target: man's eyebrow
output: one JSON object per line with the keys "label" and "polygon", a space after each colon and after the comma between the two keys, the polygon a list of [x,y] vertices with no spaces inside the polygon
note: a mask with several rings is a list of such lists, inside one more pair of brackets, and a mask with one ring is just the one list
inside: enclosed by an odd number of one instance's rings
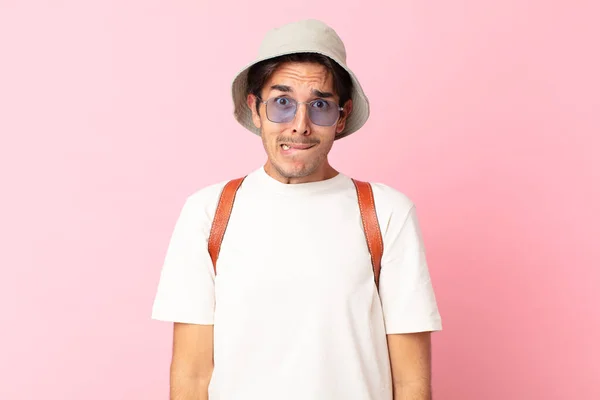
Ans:
{"label": "man's eyebrow", "polygon": [[293,92],[292,88],[289,86],[276,84],[276,85],[271,86],[271,90],[277,90],[283,92]]}
{"label": "man's eyebrow", "polygon": [[[334,97],[333,93],[327,92],[323,92],[319,90],[313,88],[312,92],[313,96],[320,98],[330,98]],[[292,93],[293,89],[289,86],[285,85],[275,84],[270,87],[271,90],[275,90],[288,93]]]}
{"label": "man's eyebrow", "polygon": [[318,90],[314,89],[313,88],[312,93],[315,97],[324,98],[330,98],[334,96],[333,93],[327,92],[322,92]]}

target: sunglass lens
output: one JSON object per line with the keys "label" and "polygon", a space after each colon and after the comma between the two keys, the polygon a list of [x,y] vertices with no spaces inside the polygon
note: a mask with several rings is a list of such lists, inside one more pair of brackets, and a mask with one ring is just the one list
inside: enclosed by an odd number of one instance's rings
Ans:
{"label": "sunglass lens", "polygon": [[267,116],[270,121],[277,123],[286,123],[292,121],[294,118],[296,111],[297,104],[294,100],[286,97],[277,97],[268,100],[267,105]]}
{"label": "sunglass lens", "polygon": [[324,126],[330,126],[334,124],[338,118],[339,111],[335,104],[329,102],[325,100],[317,100],[309,104],[309,116],[312,122],[317,125]]}

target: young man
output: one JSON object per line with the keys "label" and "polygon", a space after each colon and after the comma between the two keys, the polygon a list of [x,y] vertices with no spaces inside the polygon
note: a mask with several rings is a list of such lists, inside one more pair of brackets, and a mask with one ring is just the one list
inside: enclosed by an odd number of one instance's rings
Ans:
{"label": "young man", "polygon": [[[382,183],[371,183],[374,204],[362,203],[355,182],[329,165],[328,154],[335,141],[357,131],[369,117],[369,104],[355,75],[347,66],[344,44],[331,28],[317,20],[304,20],[274,29],[266,35],[257,58],[234,79],[232,90],[236,119],[251,132],[260,135],[267,155],[266,163],[248,174],[236,188],[233,206],[218,206],[227,181],[198,190],[187,199],[177,222],[168,249],[153,308],[153,319],[174,322],[173,352],[171,367],[171,400],[430,400],[431,360],[430,333],[441,329],[441,320],[431,282],[414,205],[400,192]],[[365,240],[373,237],[373,225],[381,236],[381,242]],[[380,269],[375,268],[377,248],[382,249]],[[217,231],[223,232],[219,248],[212,239]],[[371,221],[363,219],[374,206],[377,215]],[[217,215],[226,217],[212,224]]]}

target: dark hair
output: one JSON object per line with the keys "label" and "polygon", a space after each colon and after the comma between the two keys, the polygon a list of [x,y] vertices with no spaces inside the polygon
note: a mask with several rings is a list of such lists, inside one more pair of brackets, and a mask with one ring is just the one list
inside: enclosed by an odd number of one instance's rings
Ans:
{"label": "dark hair", "polygon": [[317,63],[326,67],[328,71],[332,74],[334,90],[340,99],[340,106],[343,106],[351,97],[353,86],[352,80],[348,72],[332,59],[326,56],[316,53],[294,53],[265,60],[254,65],[250,68],[247,77],[247,94],[252,94],[257,97],[256,106],[258,112],[262,90],[264,85],[271,76],[282,63],[291,62],[308,62]]}

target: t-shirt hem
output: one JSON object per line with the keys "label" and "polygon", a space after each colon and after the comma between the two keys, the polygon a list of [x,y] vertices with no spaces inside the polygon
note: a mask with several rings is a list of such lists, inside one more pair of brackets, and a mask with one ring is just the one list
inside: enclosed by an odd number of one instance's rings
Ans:
{"label": "t-shirt hem", "polygon": [[406,334],[411,333],[432,332],[443,331],[441,320],[437,321],[433,321],[429,323],[425,324],[413,325],[392,325],[386,327],[386,334]]}
{"label": "t-shirt hem", "polygon": [[181,323],[203,325],[214,325],[214,320],[207,318],[201,319],[203,318],[197,318],[181,316],[177,316],[161,314],[151,314],[151,319],[156,321],[177,323]]}

